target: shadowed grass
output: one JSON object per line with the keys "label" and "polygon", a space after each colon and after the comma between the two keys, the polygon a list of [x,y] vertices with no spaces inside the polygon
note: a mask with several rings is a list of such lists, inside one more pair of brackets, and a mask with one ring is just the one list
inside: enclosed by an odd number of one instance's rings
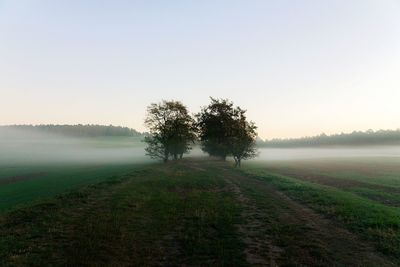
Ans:
{"label": "shadowed grass", "polygon": [[300,180],[286,176],[271,174],[264,170],[252,168],[245,170],[245,173],[253,175],[253,177],[269,183],[294,199],[303,203],[324,214],[328,217],[343,223],[351,230],[360,234],[366,239],[373,241],[379,250],[386,254],[391,255],[396,257],[400,257],[400,209],[384,205],[357,195],[331,187]]}
{"label": "shadowed grass", "polygon": [[0,261],[2,266],[126,266],[183,265],[241,266],[246,265],[242,251],[243,246],[236,232],[235,224],[238,223],[240,210],[231,193],[224,191],[225,184],[222,179],[206,173],[185,168],[178,164],[154,165],[152,169],[131,172],[124,176],[111,178],[102,183],[90,186],[75,192],[68,193],[34,206],[16,210],[0,217]]}

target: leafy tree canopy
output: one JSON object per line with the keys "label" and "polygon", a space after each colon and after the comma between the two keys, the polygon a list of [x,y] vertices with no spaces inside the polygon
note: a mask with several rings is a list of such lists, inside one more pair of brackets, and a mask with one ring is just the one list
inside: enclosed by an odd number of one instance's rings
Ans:
{"label": "leafy tree canopy", "polygon": [[159,103],[154,103],[147,107],[147,115],[145,120],[145,124],[149,130],[149,135],[144,139],[147,144],[146,152],[150,157],[155,158],[162,159],[167,162],[171,156],[175,159],[180,158],[191,149],[191,143],[193,143],[195,139],[195,134],[194,121],[187,109],[180,101],[165,101],[165,100]]}
{"label": "leafy tree canopy", "polygon": [[247,112],[239,107],[234,107],[233,103],[226,99],[217,99],[211,98],[211,103],[207,106],[203,108],[201,112],[196,115],[197,121],[197,126],[199,130],[199,137],[202,144],[203,151],[209,154],[209,155],[219,157],[225,160],[227,156],[233,156],[237,166],[240,166],[241,160],[251,158],[256,156],[257,152],[255,147],[255,143],[257,135],[256,130],[257,128],[253,122],[248,122],[245,113]]}

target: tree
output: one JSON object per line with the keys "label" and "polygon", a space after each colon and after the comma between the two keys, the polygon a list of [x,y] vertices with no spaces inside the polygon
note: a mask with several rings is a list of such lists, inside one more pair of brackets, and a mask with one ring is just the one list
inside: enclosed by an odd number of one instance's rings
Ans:
{"label": "tree", "polygon": [[168,159],[169,153],[168,155],[168,150],[164,143],[162,142],[162,138],[158,135],[155,134],[151,135],[145,136],[144,140],[147,144],[147,146],[145,149],[147,153],[151,158],[158,159],[163,159],[165,163]]}
{"label": "tree", "polygon": [[226,160],[226,157],[229,155],[232,144],[231,134],[232,130],[234,112],[232,103],[227,100],[218,100],[211,97],[211,103],[207,106],[202,108],[202,111],[196,115],[199,132],[199,137],[202,144],[202,150],[212,156],[220,157],[221,159]]}
{"label": "tree", "polygon": [[162,159],[164,162],[168,161],[171,155],[175,160],[179,157],[182,158],[184,153],[187,153],[191,148],[191,143],[193,143],[195,139],[194,120],[189,114],[187,109],[180,101],[163,101],[160,103],[152,103],[147,109],[147,115],[145,120],[145,124],[149,130],[149,135],[144,139],[147,144],[146,152],[150,157]]}
{"label": "tree", "polygon": [[182,158],[184,153],[186,153],[191,149],[191,145],[194,141],[196,137],[195,132],[196,134],[195,124],[193,118],[190,116],[185,108],[181,110],[181,116],[178,117],[171,121],[171,127],[172,131],[171,140],[170,153],[175,159],[180,158]]}
{"label": "tree", "polygon": [[197,121],[197,126],[199,130],[199,137],[202,144],[202,150],[212,156],[220,157],[221,159],[226,160],[227,156],[233,156],[235,160],[236,166],[241,166],[241,159],[246,159],[254,157],[257,155],[255,145],[257,135],[256,131],[256,127],[253,122],[248,122],[245,115],[246,111],[241,109],[240,107],[234,107],[233,103],[225,99],[217,99],[211,98],[211,103],[207,106],[203,108],[201,112],[196,115]]}
{"label": "tree", "polygon": [[235,123],[233,135],[232,150],[232,155],[235,161],[235,167],[241,167],[241,161],[244,160],[256,157],[258,154],[256,146],[257,134],[256,130],[257,128],[253,122],[248,122],[246,119],[245,114],[244,116],[245,111],[240,111],[239,116],[235,119]]}

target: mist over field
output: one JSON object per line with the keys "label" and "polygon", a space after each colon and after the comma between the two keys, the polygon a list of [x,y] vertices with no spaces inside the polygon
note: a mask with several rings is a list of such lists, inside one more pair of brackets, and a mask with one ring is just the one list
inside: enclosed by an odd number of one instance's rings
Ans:
{"label": "mist over field", "polygon": [[[58,163],[62,164],[91,163],[134,163],[147,161],[150,159],[145,156],[144,145],[140,137],[131,137],[127,136],[115,137],[106,136],[104,137],[95,137],[73,138],[54,134],[32,131],[4,128],[0,128],[0,166],[11,165],[49,164]],[[256,161],[295,160],[309,159],[338,158],[391,157],[400,159],[400,146],[340,146],[338,147],[296,148],[269,148],[261,147]],[[188,156],[195,157],[205,155],[199,147],[194,147]]]}
{"label": "mist over field", "polygon": [[57,266],[344,266],[386,267],[400,266],[400,47],[400,0],[298,1],[66,1],[0,0],[0,164],[0,267]]}
{"label": "mist over field", "polygon": [[145,157],[144,147],[140,137],[131,137],[127,136],[115,137],[92,137],[75,138],[40,132],[14,129],[0,128],[0,166],[9,165],[53,164],[54,163],[70,164],[101,163],[130,163],[147,161],[149,159]]}
{"label": "mist over field", "polygon": [[342,146],[338,147],[329,147],[307,148],[259,148],[259,157],[253,160],[260,161],[291,160],[316,159],[339,159],[358,158],[387,157],[400,159],[400,146],[359,146],[355,147],[349,146]]}

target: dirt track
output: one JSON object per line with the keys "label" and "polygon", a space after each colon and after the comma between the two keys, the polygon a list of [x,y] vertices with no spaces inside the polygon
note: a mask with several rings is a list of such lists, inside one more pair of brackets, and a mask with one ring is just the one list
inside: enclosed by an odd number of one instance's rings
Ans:
{"label": "dirt track", "polygon": [[396,265],[375,250],[373,246],[334,222],[323,217],[309,208],[294,201],[282,193],[276,190],[266,183],[227,169],[225,169],[224,177],[232,191],[236,196],[239,203],[243,206],[244,210],[242,215],[244,223],[238,227],[247,248],[245,252],[248,262],[254,266],[345,266],[394,266]]}

